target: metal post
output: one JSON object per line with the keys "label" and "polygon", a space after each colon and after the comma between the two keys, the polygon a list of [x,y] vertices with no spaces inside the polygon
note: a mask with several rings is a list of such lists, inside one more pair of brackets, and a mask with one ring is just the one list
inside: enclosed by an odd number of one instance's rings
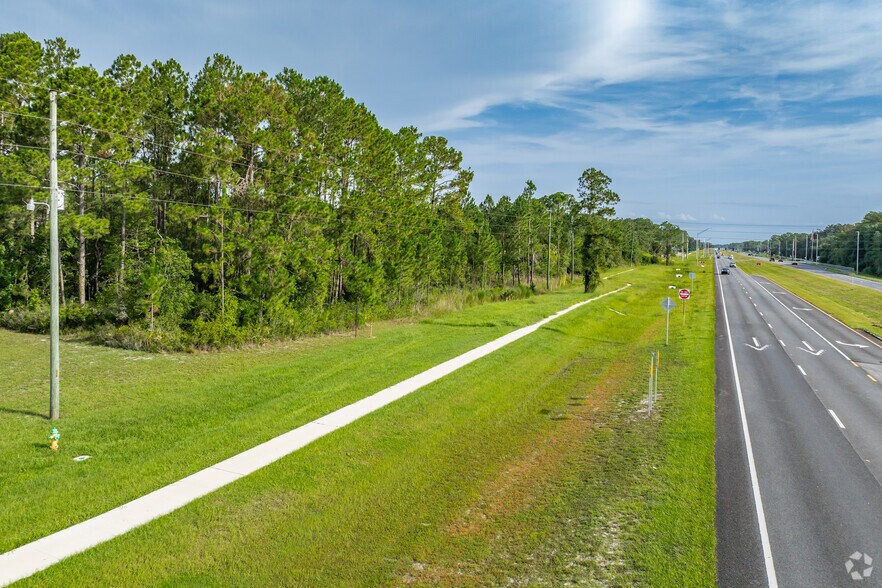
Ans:
{"label": "metal post", "polygon": [[60,417],[59,398],[59,378],[60,374],[59,347],[59,273],[58,210],[57,146],[57,97],[55,91],[50,91],[50,133],[49,137],[50,188],[49,208],[50,216],[50,419],[56,420]]}
{"label": "metal post", "polygon": [[657,350],[656,355],[655,381],[653,388],[653,399],[655,400],[657,396],[658,386],[658,379],[660,368],[660,350]]}
{"label": "metal post", "polygon": [[666,339],[665,343],[666,347],[668,345],[669,337],[669,322],[670,310],[666,310]]}
{"label": "metal post", "polygon": [[551,226],[552,212],[549,208],[548,233],[548,239],[547,262],[546,285],[546,290],[550,292],[550,273],[551,251]]}
{"label": "metal post", "polygon": [[575,235],[573,227],[573,220],[571,215],[571,270],[573,279],[573,283],[575,283],[575,278],[576,274],[575,269]]}
{"label": "metal post", "polygon": [[859,273],[859,258],[860,236],[860,231],[857,231],[856,257],[856,273]]}

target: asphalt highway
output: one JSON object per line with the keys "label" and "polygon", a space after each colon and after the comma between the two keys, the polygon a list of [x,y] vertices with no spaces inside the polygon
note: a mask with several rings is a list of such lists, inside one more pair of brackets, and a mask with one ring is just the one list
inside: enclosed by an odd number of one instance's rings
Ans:
{"label": "asphalt highway", "polygon": [[[861,286],[875,290],[882,291],[882,282],[867,279],[844,273],[839,273],[828,270],[825,266],[801,260],[796,261],[798,265],[793,266],[790,260],[786,260],[780,264],[793,269],[806,271],[841,281],[849,284]],[[756,259],[760,259],[764,261],[769,261],[767,257],[761,257],[757,256]]]}
{"label": "asphalt highway", "polygon": [[800,262],[798,266],[791,266],[803,270],[819,274],[851,284],[858,285],[877,290],[882,292],[882,282],[875,281],[849,275],[829,271],[822,266]]}
{"label": "asphalt highway", "polygon": [[716,426],[718,581],[720,586],[882,586],[882,570],[869,569],[882,561],[882,355],[882,347],[764,278],[753,278],[734,267],[729,275],[717,275]]}

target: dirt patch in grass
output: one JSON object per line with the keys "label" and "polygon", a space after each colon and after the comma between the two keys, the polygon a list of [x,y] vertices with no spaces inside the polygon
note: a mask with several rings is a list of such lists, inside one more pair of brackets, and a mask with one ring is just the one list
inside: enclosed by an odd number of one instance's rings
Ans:
{"label": "dirt patch in grass", "polygon": [[[575,453],[583,450],[585,440],[595,429],[608,427],[610,419],[620,422],[647,418],[645,406],[620,397],[622,393],[633,389],[635,367],[629,359],[636,349],[647,345],[656,333],[648,327],[636,340],[621,348],[616,354],[618,361],[605,361],[606,369],[597,370],[598,358],[584,355],[567,364],[549,384],[567,390],[558,407],[543,410],[552,423],[527,440],[523,446],[531,448],[513,460],[477,492],[477,496],[461,514],[442,527],[452,542],[475,539],[488,542],[494,558],[506,551],[503,528],[520,526],[515,518],[548,498],[549,491],[564,474],[564,470],[571,465]],[[483,563],[465,559],[447,564],[418,562],[401,578],[405,584],[428,585],[480,585],[486,578],[482,573]],[[621,552],[620,525],[628,522],[611,519],[599,525],[597,549],[589,554],[574,554],[574,559],[565,567],[621,570],[625,565]],[[558,554],[543,553],[540,558],[554,557]]]}

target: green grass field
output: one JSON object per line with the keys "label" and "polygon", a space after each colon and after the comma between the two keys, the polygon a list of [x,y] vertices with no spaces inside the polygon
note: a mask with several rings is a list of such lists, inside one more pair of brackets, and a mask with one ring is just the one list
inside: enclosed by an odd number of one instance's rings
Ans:
{"label": "green grass field", "polygon": [[882,292],[861,286],[849,284],[836,279],[806,271],[800,271],[787,265],[775,264],[763,261],[758,267],[757,261],[749,257],[739,256],[738,263],[740,268],[750,274],[763,276],[782,286],[840,320],[852,328],[861,329],[882,337]]}
{"label": "green grass field", "polygon": [[[608,290],[632,281],[635,287],[566,315],[527,337],[283,459],[172,514],[37,574],[22,584],[101,585],[449,585],[599,583],[610,585],[713,585],[714,579],[713,285],[711,271],[700,273],[686,329],[672,312],[671,346],[662,351],[659,409],[648,419],[644,403],[649,354],[664,341],[664,315],[658,304],[673,281],[673,268],[654,266],[616,276],[603,285]],[[99,513],[378,390],[520,326],[529,324],[587,296],[573,289],[519,301],[484,305],[415,322],[375,324],[373,339],[327,337],[258,349],[195,355],[150,355],[63,343],[62,451],[55,456],[46,449],[45,386],[46,342],[36,337],[0,331],[0,382],[0,501],[0,552]],[[95,457],[77,464],[70,457],[85,453]]]}

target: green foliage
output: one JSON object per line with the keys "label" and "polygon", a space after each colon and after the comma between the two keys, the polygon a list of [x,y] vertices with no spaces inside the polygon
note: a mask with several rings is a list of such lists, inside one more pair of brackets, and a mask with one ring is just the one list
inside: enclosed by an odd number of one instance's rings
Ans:
{"label": "green foliage", "polygon": [[[768,253],[774,257],[796,259],[813,259],[817,258],[819,262],[839,266],[845,270],[849,269],[854,270],[859,260],[860,272],[871,276],[882,277],[882,212],[872,211],[866,214],[862,220],[854,224],[835,224],[818,231],[806,233],[787,233],[771,235],[768,240],[731,243],[724,245],[730,249],[744,251]],[[858,243],[858,232],[860,232],[860,243]]]}
{"label": "green foliage", "polygon": [[[628,258],[626,237],[601,250],[602,259],[585,258],[584,237],[594,218],[610,219],[619,200],[604,172],[589,167],[578,180],[578,194],[544,194],[528,179],[520,194],[476,202],[469,190],[474,173],[464,165],[462,154],[442,136],[425,135],[413,126],[390,131],[330,78],[308,79],[288,68],[276,76],[246,71],[227,56],[215,54],[192,77],[174,60],[143,64],[133,55],[120,55],[104,73],[79,63],[79,52],[60,38],[40,43],[16,32],[0,36],[0,111],[0,177],[0,313],[15,308],[37,308],[46,303],[49,282],[47,224],[43,208],[29,214],[22,205],[30,198],[44,200],[48,164],[44,150],[15,148],[9,145],[47,146],[48,86],[63,91],[58,100],[60,158],[59,179],[67,194],[67,208],[60,216],[61,271],[66,302],[91,311],[71,311],[70,328],[101,324],[154,334],[173,333],[201,348],[352,327],[356,303],[363,317],[399,316],[426,309],[438,295],[454,289],[490,292],[508,288],[555,289],[575,282],[581,266],[602,267]],[[119,338],[147,349],[154,345],[125,330]]]}

